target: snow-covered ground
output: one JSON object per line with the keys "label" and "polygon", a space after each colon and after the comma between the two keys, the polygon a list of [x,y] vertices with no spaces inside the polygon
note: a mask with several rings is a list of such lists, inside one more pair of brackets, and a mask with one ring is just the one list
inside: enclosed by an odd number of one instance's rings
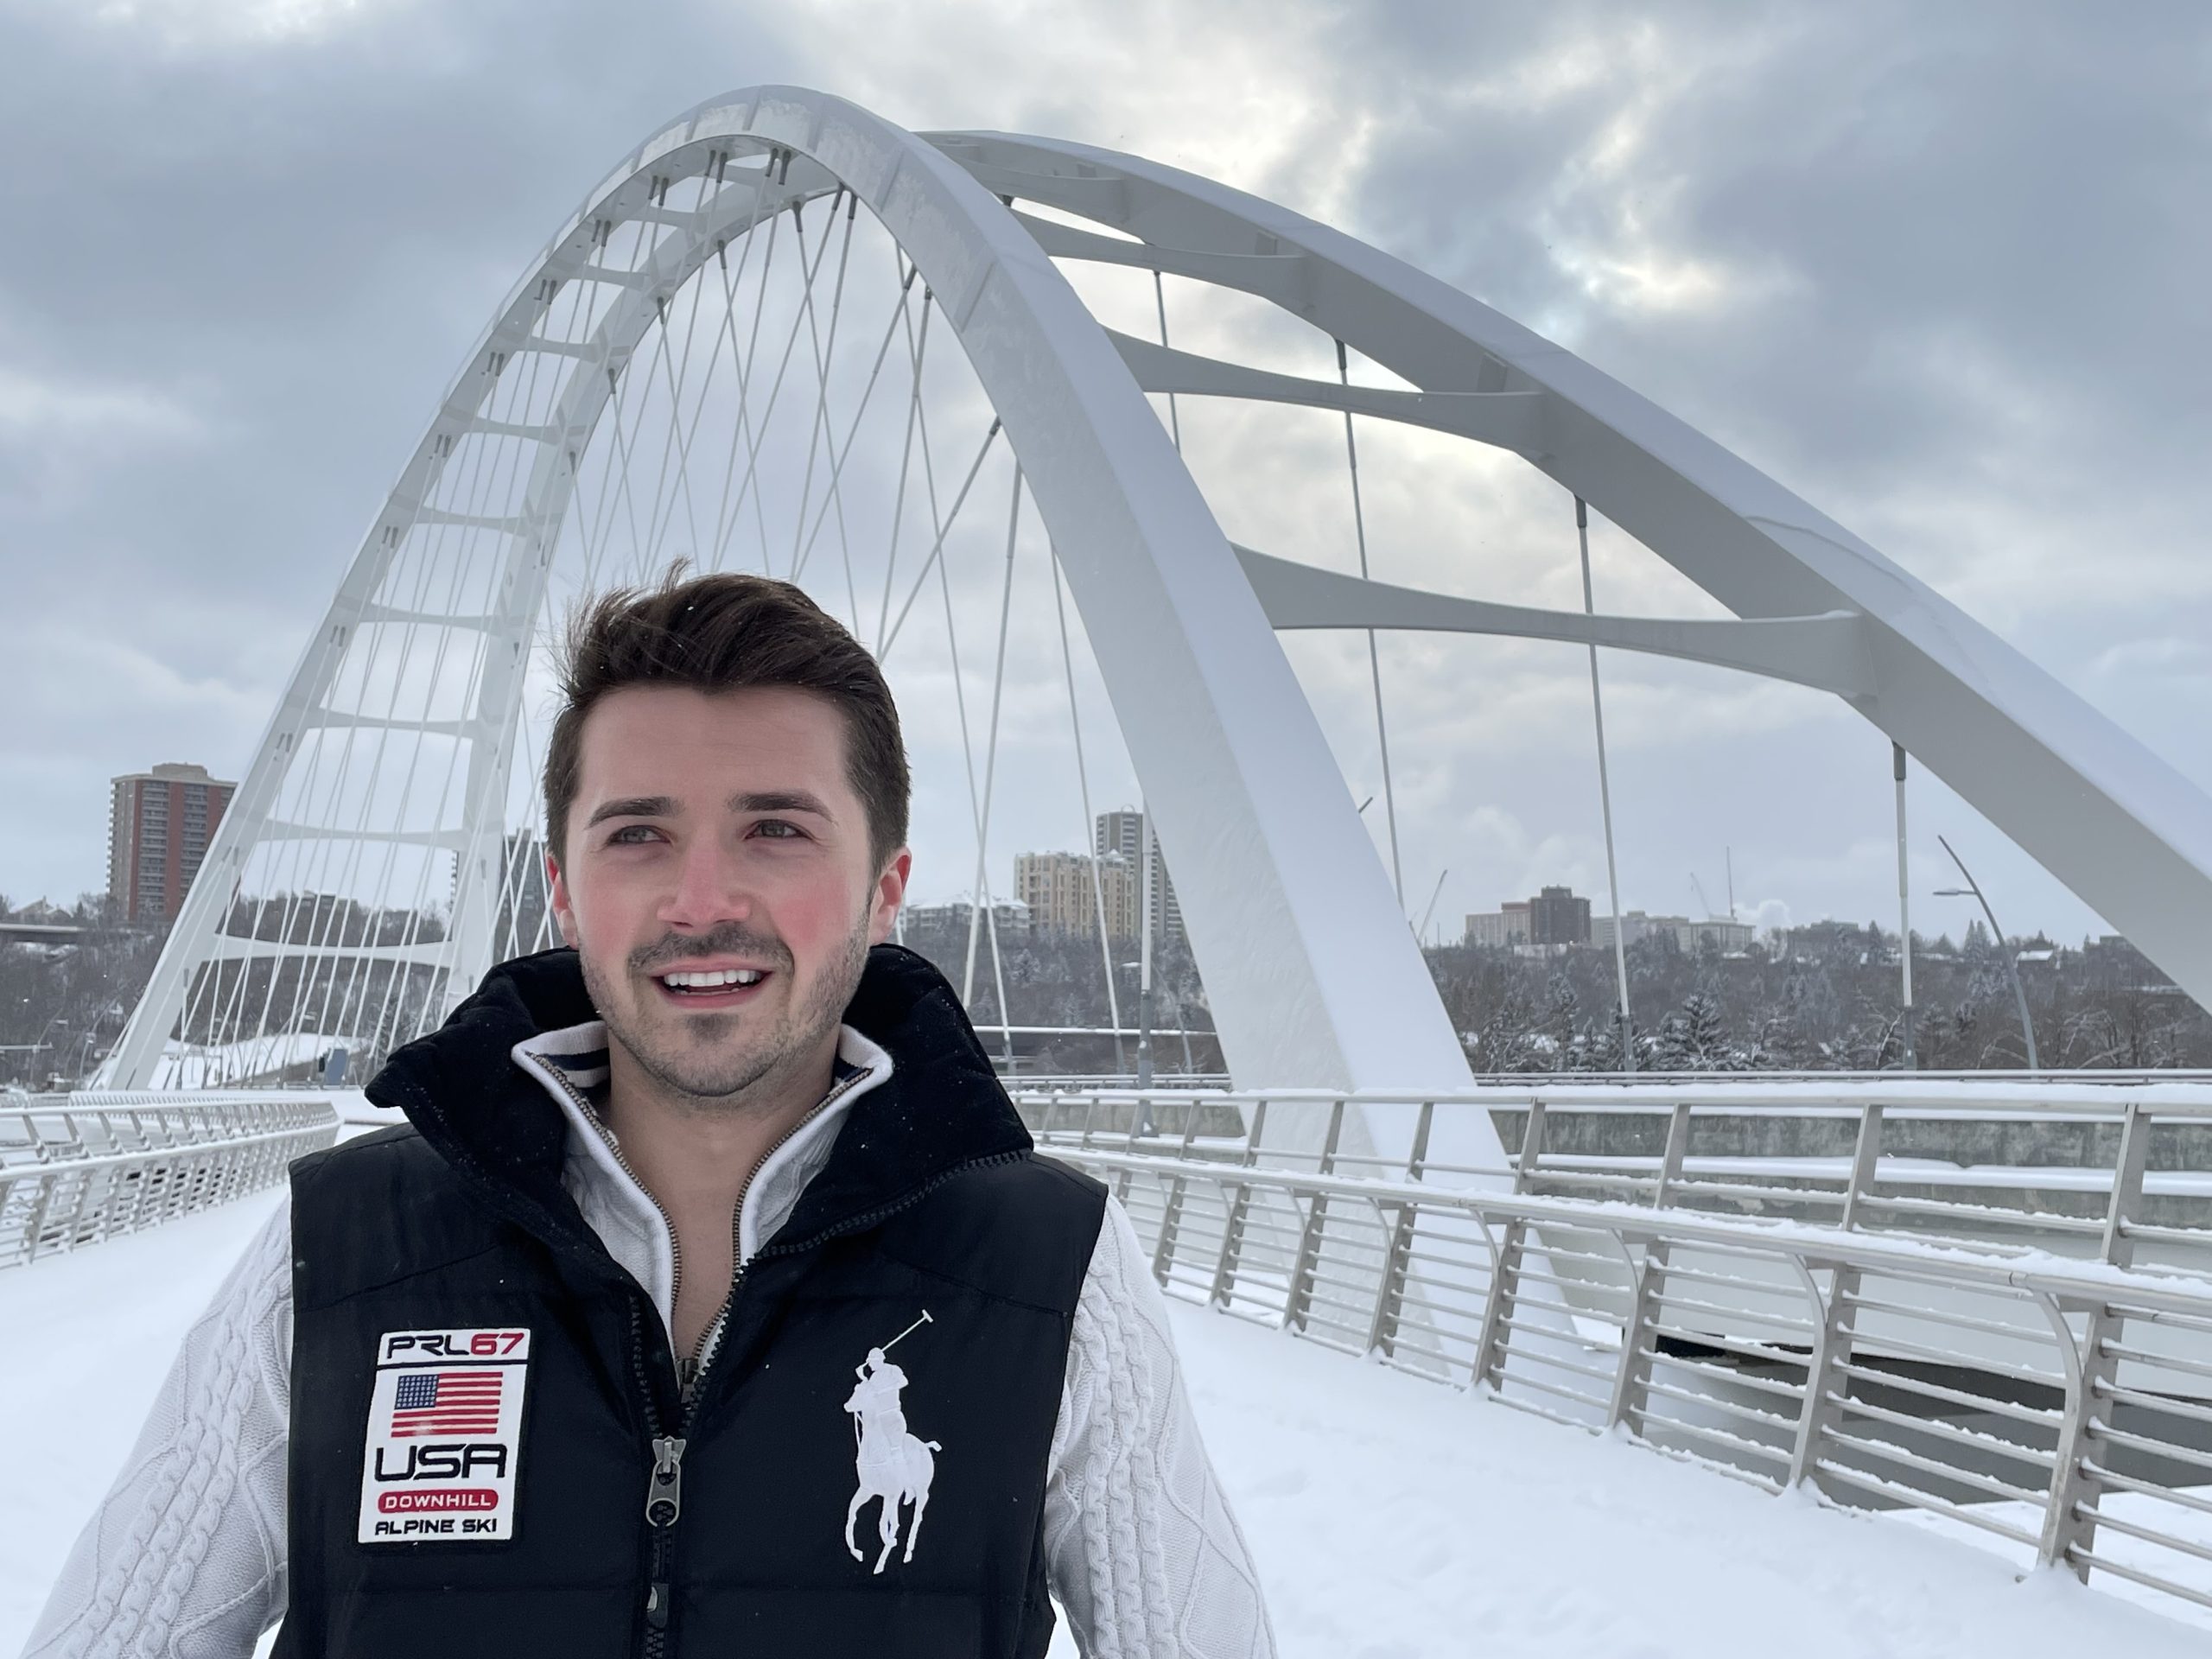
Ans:
{"label": "snow-covered ground", "polygon": [[[1891,1520],[1828,1510],[1807,1499],[1779,1498],[1619,1441],[1593,1437],[1217,1315],[1178,1306],[1173,1313],[1207,1440],[1263,1572],[1285,1659],[1475,1654],[1488,1659],[1704,1659],[1715,1651],[1788,1653],[1789,1659],[2037,1659],[2116,1651],[2139,1659],[2202,1655],[2206,1634],[2049,1573],[2023,1580],[1986,1551]],[[0,1409],[9,1448],[0,1461],[0,1655],[16,1653],[72,1538],[125,1454],[177,1340],[275,1199],[274,1192],[0,1276]]]}

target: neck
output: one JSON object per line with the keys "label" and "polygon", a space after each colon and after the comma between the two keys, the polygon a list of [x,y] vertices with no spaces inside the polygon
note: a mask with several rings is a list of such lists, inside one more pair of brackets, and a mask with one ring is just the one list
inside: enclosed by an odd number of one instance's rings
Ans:
{"label": "neck", "polygon": [[817,1050],[773,1071],[729,1096],[699,1096],[675,1089],[649,1073],[610,1031],[607,1122],[620,1141],[624,1157],[652,1194],[672,1211],[688,1211],[703,1205],[728,1215],[766,1154],[823,1101],[832,1083],[839,1032],[834,1027]]}

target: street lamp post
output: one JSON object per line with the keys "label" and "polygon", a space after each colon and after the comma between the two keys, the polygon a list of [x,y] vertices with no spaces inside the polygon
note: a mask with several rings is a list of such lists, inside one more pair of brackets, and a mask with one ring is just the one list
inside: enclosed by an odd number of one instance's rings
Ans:
{"label": "street lamp post", "polygon": [[1987,899],[1959,855],[1945,837],[1939,835],[1938,840],[1958,868],[1967,885],[1964,889],[1937,889],[1936,896],[1972,896],[1980,904],[1996,944],[2005,960],[2015,996],[2025,1046],[2028,1068],[2031,1073],[2041,1071],[2028,1003],[2018,969],[2017,960]]}

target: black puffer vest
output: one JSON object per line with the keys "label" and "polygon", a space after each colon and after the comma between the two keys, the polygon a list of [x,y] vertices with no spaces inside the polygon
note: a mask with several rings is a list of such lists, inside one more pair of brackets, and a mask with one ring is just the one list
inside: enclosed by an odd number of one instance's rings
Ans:
{"label": "black puffer vest", "polygon": [[290,1458],[289,1608],[276,1653],[347,1659],[590,1656],[1037,1656],[1052,1630],[1040,1536],[1043,1492],[1074,1309],[1103,1212],[1103,1187],[1036,1156],[948,985],[921,957],[879,946],[845,1018],[893,1056],[894,1075],[854,1102],[828,1163],[741,1276],[720,1344],[687,1400],[651,1299],[610,1256],[561,1185],[565,1120],[508,1052],[522,1038],[594,1018],[572,951],[502,965],[440,1032],[397,1052],[368,1090],[410,1122],[305,1159],[294,1167],[295,1313]]}

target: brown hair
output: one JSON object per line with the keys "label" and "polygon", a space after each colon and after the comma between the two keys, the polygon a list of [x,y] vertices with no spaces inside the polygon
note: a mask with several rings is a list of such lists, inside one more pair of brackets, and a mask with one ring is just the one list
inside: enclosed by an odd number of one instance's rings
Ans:
{"label": "brown hair", "polygon": [[676,686],[712,692],[763,686],[790,686],[821,694],[845,716],[847,777],[868,812],[872,857],[880,868],[906,839],[911,784],[896,707],[877,663],[848,631],[793,584],[747,574],[717,574],[685,580],[680,561],[654,589],[617,588],[581,603],[569,620],[560,667],[563,702],[549,739],[543,779],[548,847],[563,858],[568,816],[579,785],[582,728],[594,704],[612,690],[636,684]]}

